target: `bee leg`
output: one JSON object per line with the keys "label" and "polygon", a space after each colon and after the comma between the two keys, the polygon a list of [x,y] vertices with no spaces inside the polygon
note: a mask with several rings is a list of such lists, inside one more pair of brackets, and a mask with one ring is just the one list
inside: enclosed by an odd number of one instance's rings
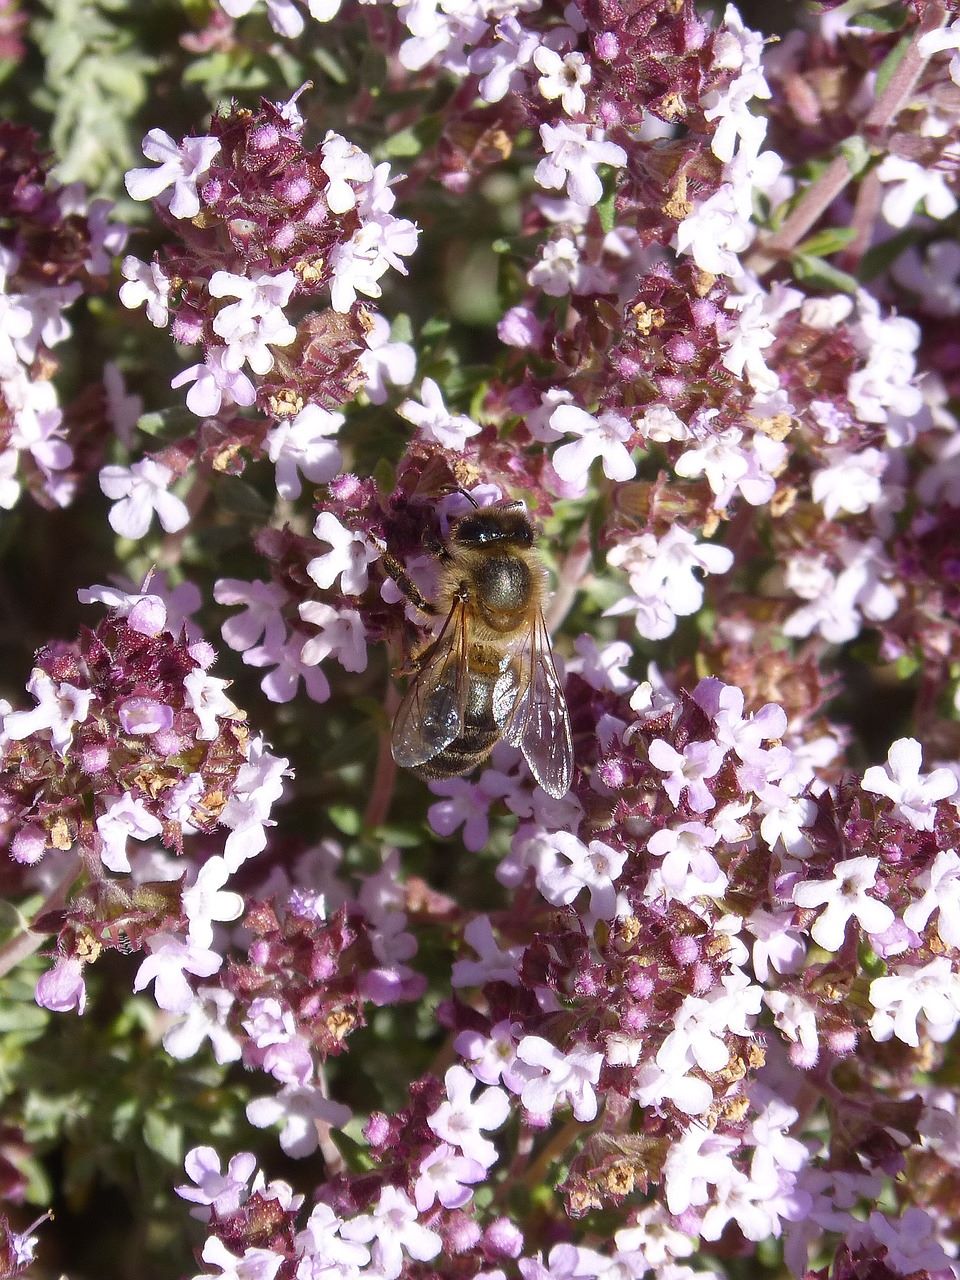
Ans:
{"label": "bee leg", "polygon": [[424,534],[422,541],[423,547],[425,552],[442,562],[449,562],[452,558],[446,546],[437,534],[431,531]]}
{"label": "bee leg", "polygon": [[405,597],[411,601],[418,610],[430,616],[435,616],[437,611],[434,605],[426,599],[413,581],[400,561],[383,547],[381,551],[381,563],[388,576],[394,581]]}

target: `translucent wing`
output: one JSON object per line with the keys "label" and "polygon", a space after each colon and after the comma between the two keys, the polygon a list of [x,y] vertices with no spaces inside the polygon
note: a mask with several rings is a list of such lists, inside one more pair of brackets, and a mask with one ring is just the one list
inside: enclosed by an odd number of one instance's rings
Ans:
{"label": "translucent wing", "polygon": [[423,655],[394,719],[391,745],[394,759],[400,766],[413,767],[431,760],[463,732],[468,685],[468,645],[465,603],[459,600],[454,603],[438,637]]}
{"label": "translucent wing", "polygon": [[555,667],[550,640],[542,612],[538,609],[534,620],[515,658],[509,678],[516,690],[514,698],[494,697],[494,712],[506,740],[520,748],[534,777],[543,790],[555,798],[561,798],[569,789],[572,777],[573,755],[570,723],[563,689]]}

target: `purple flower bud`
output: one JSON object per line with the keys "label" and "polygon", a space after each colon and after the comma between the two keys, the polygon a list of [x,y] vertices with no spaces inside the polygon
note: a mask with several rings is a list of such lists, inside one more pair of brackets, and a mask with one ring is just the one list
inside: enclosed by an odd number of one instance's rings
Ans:
{"label": "purple flower bud", "polygon": [[519,1256],[523,1248],[523,1236],[516,1224],[505,1218],[499,1218],[490,1224],[486,1229],[483,1236],[483,1242],[486,1249],[495,1256],[514,1258]]}
{"label": "purple flower bud", "polygon": [[616,59],[620,52],[620,42],[616,34],[610,30],[598,34],[594,43],[594,50],[597,57],[604,61],[610,62]]}
{"label": "purple flower bud", "polygon": [[676,334],[665,343],[665,351],[675,363],[684,364],[690,363],[696,358],[697,350],[695,345],[686,335]]}
{"label": "purple flower bud", "polygon": [[106,769],[110,762],[110,755],[108,746],[104,743],[93,742],[84,744],[81,751],[82,769],[89,774],[96,774]]}
{"label": "purple flower bud", "polygon": [[498,324],[497,333],[501,341],[507,345],[519,348],[538,347],[543,339],[543,326],[532,310],[522,306],[514,306],[507,311]]}
{"label": "purple flower bud", "polygon": [[121,725],[125,733],[133,735],[151,735],[171,728],[174,716],[173,709],[167,704],[148,697],[134,697],[126,699],[120,706],[118,712]]}
{"label": "purple flower bud", "polygon": [[616,757],[612,757],[603,761],[597,768],[597,775],[604,785],[617,792],[625,785],[628,774],[624,761]]}
{"label": "purple flower bud", "polygon": [[47,847],[47,839],[46,832],[40,827],[36,825],[28,825],[17,832],[13,839],[11,846],[11,856],[17,861],[23,864],[32,865],[39,861]]}
{"label": "purple flower bud", "polygon": [[481,1237],[481,1229],[475,1221],[462,1212],[455,1211],[450,1214],[444,1235],[444,1241],[447,1248],[454,1254],[461,1254],[475,1247]]}
{"label": "purple flower bud", "polygon": [[694,968],[692,976],[692,985],[694,994],[700,994],[712,990],[717,984],[716,976],[708,964],[698,963]]}
{"label": "purple flower bud", "polygon": [[262,153],[274,150],[280,143],[280,135],[275,125],[268,123],[264,123],[252,130],[250,136],[250,144],[253,149]]}
{"label": "purple flower bud", "polygon": [[86,996],[82,973],[82,965],[78,958],[71,957],[59,959],[54,967],[43,974],[38,981],[35,992],[35,999],[40,1006],[56,1012],[66,1012],[76,1007],[78,1014],[83,1014]]}
{"label": "purple flower bud", "polygon": [[127,622],[131,629],[141,634],[153,637],[158,635],[165,629],[167,618],[167,612],[165,603],[160,597],[153,595],[146,595],[133,606],[127,618]]}
{"label": "purple flower bud", "polygon": [[270,947],[268,941],[260,939],[253,942],[249,949],[249,958],[252,965],[263,967],[269,964],[270,958]]}
{"label": "purple flower bud", "polygon": [[171,333],[175,341],[184,345],[196,345],[201,341],[203,334],[203,316],[191,308],[183,308],[173,319],[171,325]]}
{"label": "purple flower bud", "polygon": [[824,1037],[826,1043],[831,1052],[838,1057],[846,1057],[853,1053],[857,1047],[858,1037],[856,1030],[852,1027],[848,1029],[839,1029],[828,1032]]}
{"label": "purple flower bud", "polygon": [[699,957],[700,948],[696,939],[689,936],[672,938],[670,945],[671,953],[679,965],[686,966],[692,965]]}
{"label": "purple flower bud", "polygon": [[297,236],[297,225],[293,222],[288,222],[278,228],[270,240],[270,246],[276,251],[285,251],[291,248]]}
{"label": "purple flower bud", "polygon": [[649,975],[638,965],[632,965],[626,976],[625,984],[630,994],[636,999],[641,1000],[650,997],[653,993],[653,983]]}
{"label": "purple flower bud", "polygon": [[388,1119],[382,1112],[373,1112],[363,1130],[364,1137],[373,1148],[380,1148],[388,1142],[390,1135],[390,1124]]}
{"label": "purple flower bud", "polygon": [[309,197],[313,190],[313,184],[306,175],[301,174],[290,178],[281,185],[280,194],[283,201],[290,205],[297,205]]}

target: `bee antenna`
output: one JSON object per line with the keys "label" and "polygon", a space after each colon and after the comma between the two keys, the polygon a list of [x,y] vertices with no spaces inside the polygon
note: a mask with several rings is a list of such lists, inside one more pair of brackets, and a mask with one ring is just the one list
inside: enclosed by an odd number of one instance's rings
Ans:
{"label": "bee antenna", "polygon": [[457,486],[454,492],[458,492],[464,496],[471,504],[475,509],[479,509],[479,504],[467,490],[461,486]]}

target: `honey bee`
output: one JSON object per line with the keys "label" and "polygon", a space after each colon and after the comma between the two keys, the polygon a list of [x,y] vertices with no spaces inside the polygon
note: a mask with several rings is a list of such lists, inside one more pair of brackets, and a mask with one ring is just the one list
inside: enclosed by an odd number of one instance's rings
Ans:
{"label": "honey bee", "polygon": [[561,798],[570,787],[573,759],[570,722],[563,690],[557,673],[542,608],[546,590],[546,570],[534,546],[535,530],[522,502],[503,501],[486,508],[478,508],[453,521],[445,543],[436,550],[440,565],[440,583],[436,603],[427,602],[398,562],[385,555],[384,563],[401,589],[423,613],[446,617],[437,637],[414,658],[415,670],[392,724],[392,754],[397,763],[428,779],[465,775],[486,760],[500,739],[519,747],[537,783],[551,796]]}

